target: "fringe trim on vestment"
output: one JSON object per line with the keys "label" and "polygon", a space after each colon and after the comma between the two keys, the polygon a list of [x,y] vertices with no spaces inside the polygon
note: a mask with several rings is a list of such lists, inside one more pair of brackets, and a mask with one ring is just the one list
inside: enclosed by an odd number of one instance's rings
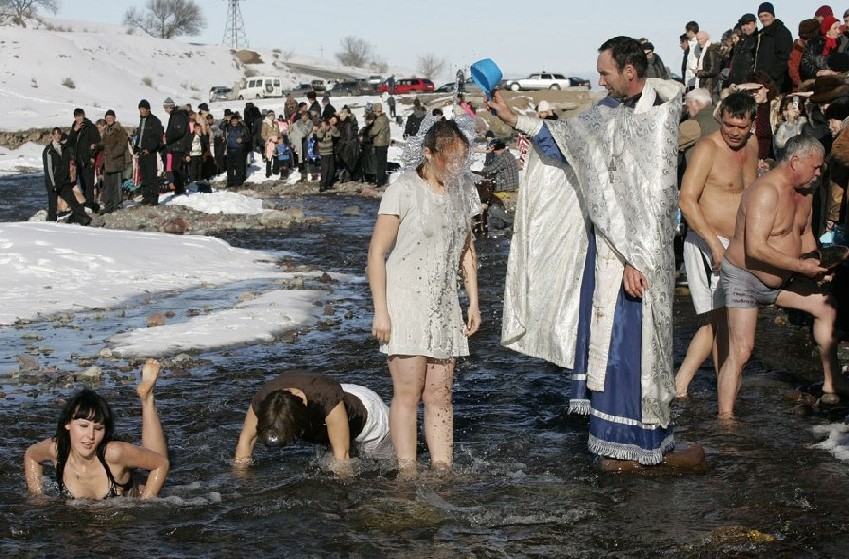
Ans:
{"label": "fringe trim on vestment", "polygon": [[569,399],[568,414],[589,415],[590,413],[590,399]]}
{"label": "fringe trim on vestment", "polygon": [[663,455],[674,448],[674,437],[671,432],[663,441],[658,449],[652,450],[644,449],[636,445],[630,444],[614,443],[601,440],[590,434],[588,444],[590,452],[606,457],[621,460],[635,461],[645,465],[656,465],[663,462]]}

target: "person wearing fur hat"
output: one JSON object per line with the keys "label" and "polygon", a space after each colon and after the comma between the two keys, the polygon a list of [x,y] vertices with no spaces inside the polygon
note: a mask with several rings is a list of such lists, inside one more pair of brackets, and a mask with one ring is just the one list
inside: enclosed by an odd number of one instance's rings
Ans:
{"label": "person wearing fur hat", "polygon": [[816,77],[815,63],[806,62],[804,67],[802,62],[808,51],[808,46],[811,41],[817,41],[820,37],[820,25],[815,18],[800,21],[798,31],[799,38],[795,40],[792,53],[788,62],[788,70],[794,89],[798,89],[804,81],[812,79]]}
{"label": "person wearing fur hat", "polygon": [[830,56],[849,52],[849,38],[843,34],[840,21],[832,16],[826,16],[820,24],[818,36],[808,41],[800,62],[800,73],[807,79],[814,77],[837,73],[829,68],[828,61]]}
{"label": "person wearing fur hat", "polygon": [[780,19],[776,18],[772,2],[762,2],[758,10],[758,18],[763,26],[758,35],[754,70],[767,73],[780,92],[788,92],[791,88],[791,83],[788,72],[788,61],[793,48],[794,41],[792,35]]}
{"label": "person wearing fur hat", "polygon": [[729,84],[744,84],[753,70],[755,61],[755,56],[757,45],[757,19],[754,14],[748,13],[740,17],[737,26],[739,29],[739,37],[734,46],[731,56],[729,79]]}

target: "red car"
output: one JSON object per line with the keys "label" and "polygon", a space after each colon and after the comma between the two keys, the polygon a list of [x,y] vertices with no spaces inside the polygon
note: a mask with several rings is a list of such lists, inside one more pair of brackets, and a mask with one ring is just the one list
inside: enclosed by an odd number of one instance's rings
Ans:
{"label": "red car", "polygon": [[[434,92],[434,84],[431,80],[422,78],[398,79],[395,85],[395,94],[414,93],[423,93]],[[386,81],[385,81],[379,85],[378,90],[379,93],[388,92],[389,88]]]}

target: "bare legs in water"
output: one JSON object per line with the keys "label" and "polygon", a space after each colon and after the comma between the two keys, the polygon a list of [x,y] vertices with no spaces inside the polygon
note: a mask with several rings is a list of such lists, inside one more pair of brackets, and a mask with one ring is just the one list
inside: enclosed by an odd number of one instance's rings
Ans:
{"label": "bare legs in water", "polygon": [[388,361],[394,387],[394,393],[390,408],[390,431],[402,477],[414,477],[416,472],[417,412],[419,402],[424,402],[424,426],[426,443],[431,457],[432,468],[436,470],[450,470],[453,462],[453,413],[452,390],[454,367],[453,359],[439,360],[418,356],[391,356]]}

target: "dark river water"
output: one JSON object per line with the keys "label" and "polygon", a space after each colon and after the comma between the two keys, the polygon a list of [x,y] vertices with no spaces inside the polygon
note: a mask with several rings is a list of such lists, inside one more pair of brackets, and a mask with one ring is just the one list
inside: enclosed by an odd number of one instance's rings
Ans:
{"label": "dark river water", "polygon": [[[146,504],[120,500],[95,504],[67,504],[55,497],[39,503],[27,499],[21,464],[25,446],[52,434],[60,400],[77,387],[15,385],[0,368],[7,394],[0,409],[0,555],[22,557],[583,557],[849,557],[849,466],[825,452],[808,448],[817,440],[810,429],[824,418],[796,416],[782,395],[796,382],[787,371],[769,370],[755,362],[747,369],[737,427],[725,428],[716,423],[713,373],[705,368],[693,383],[691,400],[675,407],[677,439],[705,444],[708,466],[696,474],[653,469],[638,475],[601,474],[586,449],[586,420],[565,415],[567,380],[556,367],[509,352],[499,346],[502,293],[509,239],[499,238],[479,241],[481,298],[484,326],[471,343],[472,357],[459,363],[455,389],[455,474],[443,480],[424,474],[415,482],[400,482],[387,464],[359,463],[357,477],[342,482],[327,471],[323,454],[311,446],[272,450],[258,447],[256,464],[246,476],[234,476],[230,461],[247,404],[262,381],[290,366],[309,366],[347,382],[369,386],[389,401],[392,387],[385,363],[370,335],[370,301],[366,283],[336,288],[335,315],[323,326],[279,342],[198,353],[195,364],[178,375],[166,370],[157,388],[158,409],[169,441],[172,469],[160,499]],[[324,226],[299,231],[222,234],[223,239],[239,247],[290,251],[300,255],[296,261],[362,276],[376,202],[357,198],[307,197],[286,202],[330,218]],[[119,432],[138,442],[141,412],[130,383],[117,382],[122,361],[102,361],[106,379],[98,388],[116,410]],[[0,220],[23,219],[40,207],[43,187],[38,179],[0,181]],[[681,298],[676,309],[676,363],[680,363],[694,328],[689,299]],[[6,364],[20,351],[12,334],[0,332]],[[360,206],[360,216],[342,216],[343,207]],[[47,331],[54,326],[34,324],[29,329]]]}

